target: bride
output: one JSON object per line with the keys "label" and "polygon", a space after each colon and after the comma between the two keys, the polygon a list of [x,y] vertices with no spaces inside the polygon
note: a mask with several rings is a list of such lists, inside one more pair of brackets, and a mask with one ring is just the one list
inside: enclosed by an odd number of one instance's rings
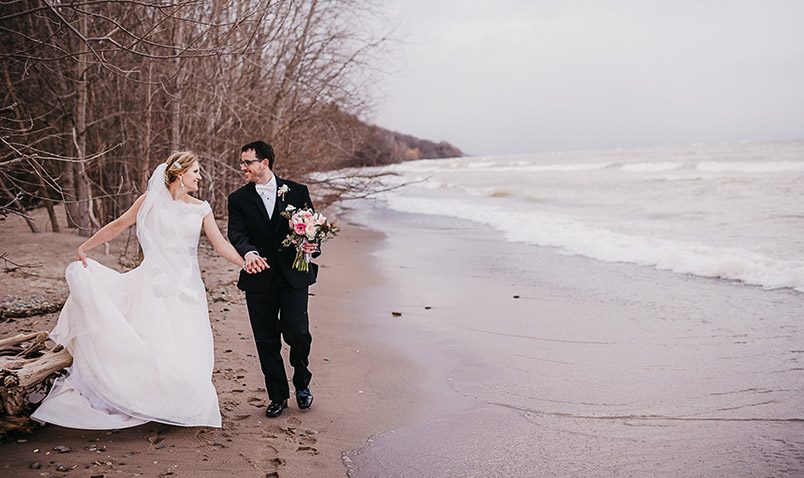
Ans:
{"label": "bride", "polygon": [[[218,229],[209,204],[188,195],[197,190],[201,178],[197,156],[190,152],[176,152],[156,168],[149,181],[147,191],[121,216],[105,226],[77,249],[78,260],[67,267],[66,274],[70,294],[50,337],[71,352],[74,360],[65,378],[59,378],[32,417],[38,421],[79,429],[115,429],[134,426],[152,421],[181,426],[222,426],[216,391],[211,381],[214,362],[213,345],[206,296],[197,261],[197,248],[201,226],[217,253],[241,267],[244,260]],[[137,222],[137,236],[144,252],[144,259],[139,267],[121,274],[87,257],[86,252],[118,235]]]}

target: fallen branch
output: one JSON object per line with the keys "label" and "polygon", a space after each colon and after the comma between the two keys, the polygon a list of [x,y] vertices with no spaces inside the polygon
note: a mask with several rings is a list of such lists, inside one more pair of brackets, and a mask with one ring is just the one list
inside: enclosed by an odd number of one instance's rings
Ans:
{"label": "fallen branch", "polygon": [[[16,336],[0,340],[0,356],[13,354],[16,355],[28,355],[42,349],[38,347],[44,348],[44,343],[48,337],[48,333],[41,331],[27,334],[20,334]],[[25,348],[23,348],[23,345],[30,340],[34,341]]]}
{"label": "fallen branch", "polygon": [[7,319],[39,316],[60,311],[63,307],[66,299],[58,300],[51,302],[48,300],[35,298],[26,303],[13,302],[7,303],[0,303],[0,322]]}
{"label": "fallen branch", "polygon": [[5,262],[4,272],[10,272],[14,271],[18,269],[24,269],[41,268],[43,264],[34,264],[30,265],[18,264],[8,258],[8,254],[5,252],[0,255],[0,259]]}
{"label": "fallen branch", "polygon": [[59,345],[49,349],[45,345],[49,333],[40,331],[16,336],[0,340],[0,442],[4,439],[9,432],[30,430],[29,417],[30,409],[29,394],[46,391],[51,381],[66,368],[72,364],[72,358],[68,351]]}

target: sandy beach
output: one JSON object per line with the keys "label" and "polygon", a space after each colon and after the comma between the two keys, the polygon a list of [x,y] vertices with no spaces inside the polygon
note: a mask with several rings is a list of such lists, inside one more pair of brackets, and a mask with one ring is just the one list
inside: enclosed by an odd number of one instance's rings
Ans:
{"label": "sandy beach", "polygon": [[804,478],[804,1],[382,1],[6,1],[0,3],[3,87],[0,108],[0,470],[0,477],[339,478]]}
{"label": "sandy beach", "polygon": [[[364,300],[373,288],[382,286],[366,256],[379,246],[382,235],[345,224],[340,236],[325,246],[319,283],[311,289],[311,324],[314,341],[310,364],[314,375],[311,386],[316,397],[312,410],[301,412],[293,402],[281,417],[269,420],[264,414],[267,399],[246,312],[244,297],[236,287],[237,269],[215,255],[202,237],[200,248],[200,263],[206,287],[215,342],[216,367],[213,379],[219,395],[224,424],[222,429],[173,427],[154,423],[118,431],[86,431],[47,426],[36,429],[33,433],[0,445],[0,476],[159,476],[216,477],[233,474],[245,477],[346,476],[347,470],[341,457],[342,451],[364,447],[368,438],[417,417],[423,388],[415,383],[421,371],[376,334],[376,330],[391,313],[382,303]],[[13,262],[37,267],[7,271],[0,276],[0,305],[5,309],[27,304],[63,301],[68,295],[63,272],[82,239],[71,233],[31,235],[23,221],[12,216],[4,220],[0,229],[0,248]],[[59,314],[46,315],[0,321],[0,338],[33,330],[51,330]],[[89,256],[120,270],[117,258],[126,245],[125,234],[110,245],[109,256],[100,248]],[[71,451],[59,454],[57,447],[66,447]],[[44,227],[45,215],[36,215]]]}
{"label": "sandy beach", "polygon": [[[292,406],[276,421],[264,417],[265,395],[242,297],[234,286],[236,270],[211,254],[202,238],[201,266],[209,298],[216,348],[216,383],[224,417],[223,429],[185,429],[152,424],[117,432],[74,431],[48,426],[0,447],[0,472],[4,476],[220,476],[221,472],[243,476],[384,477],[679,476],[699,477],[800,476],[804,473],[804,405],[802,401],[804,338],[800,324],[804,295],[787,289],[771,291],[738,283],[558,254],[554,250],[500,241],[495,233],[470,222],[368,209],[350,213],[376,230],[345,221],[341,235],[325,245],[319,282],[311,290],[312,358],[314,407],[305,413]],[[32,235],[13,217],[2,226],[2,247],[16,263],[46,263],[34,272],[52,279],[42,281],[17,271],[2,275],[2,304],[16,297],[54,297],[67,292],[58,280],[80,238],[67,234]],[[0,337],[31,329],[49,330],[57,314],[0,323]],[[113,266],[123,238],[105,259],[99,251],[94,256]],[[53,451],[59,445],[70,448],[69,454]]]}

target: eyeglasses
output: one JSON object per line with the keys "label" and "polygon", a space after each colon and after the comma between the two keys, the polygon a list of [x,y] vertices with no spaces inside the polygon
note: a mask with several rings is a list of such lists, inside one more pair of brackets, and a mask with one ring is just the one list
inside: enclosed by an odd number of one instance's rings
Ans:
{"label": "eyeglasses", "polygon": [[254,163],[256,163],[261,161],[263,160],[257,159],[255,160],[242,160],[240,161],[240,165],[244,167],[247,167]]}

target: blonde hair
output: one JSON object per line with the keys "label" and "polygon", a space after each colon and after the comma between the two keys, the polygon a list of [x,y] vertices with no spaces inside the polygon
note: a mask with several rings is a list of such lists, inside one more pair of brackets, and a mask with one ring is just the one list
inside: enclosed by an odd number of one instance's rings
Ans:
{"label": "blonde hair", "polygon": [[193,164],[199,160],[197,156],[192,151],[180,151],[176,152],[173,152],[165,162],[167,166],[164,175],[164,182],[166,187],[169,187],[171,183],[178,179],[180,175],[187,171]]}

